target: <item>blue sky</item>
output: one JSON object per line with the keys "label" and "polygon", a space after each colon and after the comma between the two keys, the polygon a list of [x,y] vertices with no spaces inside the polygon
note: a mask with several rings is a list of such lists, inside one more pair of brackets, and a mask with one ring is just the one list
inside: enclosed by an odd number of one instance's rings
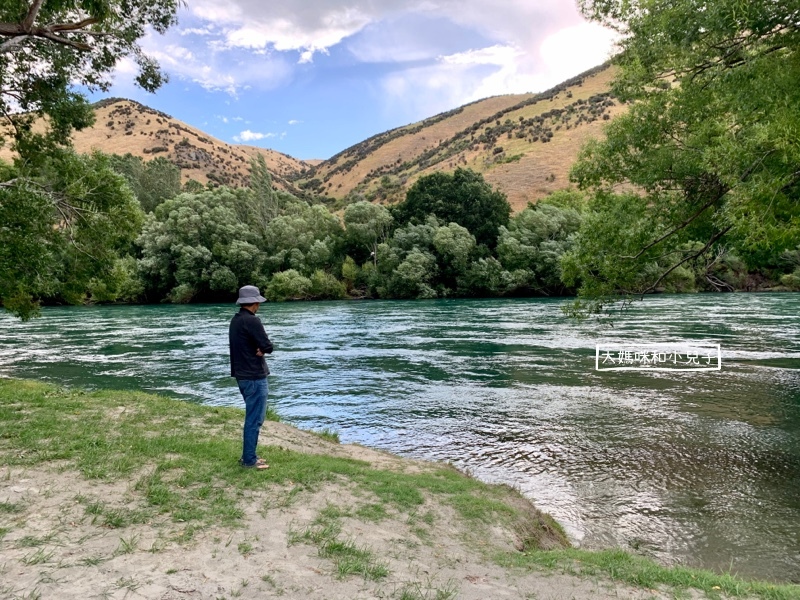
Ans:
{"label": "blue sky", "polygon": [[120,64],[110,93],[91,97],[119,96],[133,99],[173,116],[230,143],[245,143],[274,149],[302,159],[326,158],[367,137],[491,95],[541,91],[607,59],[613,48],[614,34],[582,19],[573,0],[416,0],[401,2],[394,0],[191,0],[179,11],[179,25],[164,35],[147,35],[142,44],[170,76],[170,82],[153,95],[133,86],[134,64],[126,60]]}

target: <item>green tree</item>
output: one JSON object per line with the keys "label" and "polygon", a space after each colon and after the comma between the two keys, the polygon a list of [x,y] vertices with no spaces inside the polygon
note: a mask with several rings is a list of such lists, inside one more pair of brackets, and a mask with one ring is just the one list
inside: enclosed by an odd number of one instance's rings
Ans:
{"label": "green tree", "polygon": [[[621,69],[612,89],[622,100],[631,104],[629,112],[610,123],[606,139],[588,144],[571,174],[581,187],[594,190],[599,196],[581,234],[581,249],[570,257],[571,276],[581,276],[583,295],[625,292],[639,294],[659,289],[678,270],[693,264],[716,265],[713,257],[726,247],[742,257],[751,268],[775,267],[782,252],[800,242],[800,148],[796,132],[800,130],[800,36],[797,1],[779,2],[727,0],[586,0],[581,4],[584,14],[623,32],[622,51],[615,60]],[[609,194],[619,184],[631,185],[641,193],[641,202],[624,195],[619,201],[634,212],[625,215]],[[615,227],[631,226],[633,230],[624,234],[615,231]],[[591,223],[600,226],[600,231],[590,231]]]}
{"label": "green tree", "polygon": [[293,269],[309,276],[317,269],[332,271],[341,264],[341,245],[343,232],[340,221],[321,205],[310,206],[304,202],[298,202],[288,209],[287,213],[273,219],[266,228],[264,240],[264,248],[268,256],[267,267],[269,273]]}
{"label": "green tree", "polygon": [[472,262],[464,275],[459,281],[459,289],[461,294],[467,296],[486,297],[501,296],[507,293],[516,285],[512,274],[505,270],[500,262],[492,256],[487,258],[480,258]]}
{"label": "green tree", "polygon": [[405,201],[393,207],[392,212],[398,226],[410,223],[423,223],[428,215],[435,215],[440,222],[455,223],[464,227],[476,238],[477,243],[491,248],[495,247],[498,235],[498,228],[508,223],[510,207],[504,194],[491,188],[479,173],[466,169],[458,168],[452,173],[437,172],[419,178],[408,191]]}
{"label": "green tree", "polygon": [[138,241],[142,252],[140,269],[150,295],[160,299],[166,297],[174,302],[187,302],[193,299],[224,298],[241,286],[258,278],[265,257],[256,244],[258,236],[237,218],[236,206],[247,191],[219,188],[197,194],[182,194],[159,205],[154,214],[149,215]]}
{"label": "green tree", "polygon": [[123,156],[115,155],[111,159],[114,170],[123,175],[136,196],[144,212],[153,212],[157,206],[164,201],[181,193],[180,168],[164,157],[157,157],[149,161],[145,161],[140,157],[128,153]]}
{"label": "green tree", "polygon": [[320,269],[316,269],[310,278],[311,285],[310,290],[310,296],[315,299],[324,300],[332,300],[344,298],[346,295],[346,285],[338,280],[331,274]]}
{"label": "green tree", "polygon": [[310,297],[313,285],[312,280],[304,276],[295,269],[288,269],[274,274],[266,287],[265,296],[268,300],[281,302],[288,300],[304,300]]}
{"label": "green tree", "polygon": [[407,254],[403,261],[397,266],[388,282],[388,292],[391,297],[400,298],[416,298],[421,299],[436,298],[437,294],[432,285],[437,272],[436,258],[431,254],[416,248]]}
{"label": "green tree", "polygon": [[344,213],[344,221],[346,236],[346,240],[354,255],[365,260],[370,257],[375,265],[377,260],[377,248],[378,244],[386,241],[392,224],[392,217],[390,213],[385,207],[365,201],[359,201],[347,206]]}
{"label": "green tree", "polygon": [[[114,66],[123,58],[130,57],[139,65],[137,83],[149,92],[156,89],[166,80],[155,61],[143,53],[138,42],[149,28],[163,34],[176,20],[177,0],[3,0],[0,4],[0,111],[10,125],[16,148],[26,161],[36,160],[48,147],[67,144],[71,129],[89,126],[93,119],[90,106],[74,86],[105,90],[109,87]],[[47,132],[36,132],[31,127],[33,121],[44,115],[48,116]]]}
{"label": "green tree", "polygon": [[476,245],[476,239],[466,228],[451,222],[449,225],[437,228],[433,236],[432,243],[435,249],[438,260],[441,286],[449,292],[457,287],[458,278],[462,276],[466,270]]}
{"label": "green tree", "polygon": [[[85,128],[93,123],[92,108],[76,87],[81,86],[89,90],[108,89],[112,72],[119,60],[129,56],[139,65],[138,85],[152,92],[166,80],[155,62],[143,53],[137,41],[150,29],[163,33],[175,20],[178,0],[0,0],[0,116],[5,122],[0,145],[10,136],[16,156],[13,176],[3,178],[0,193],[0,229],[4,237],[0,260],[0,301],[10,311],[26,319],[36,313],[40,298],[55,297],[71,302],[84,298],[91,269],[98,282],[106,278],[118,245],[128,238],[141,219],[129,190],[99,157],[78,158],[63,148],[68,147],[72,130]],[[86,169],[87,165],[98,167],[94,173]]]}
{"label": "green tree", "polygon": [[139,230],[142,220],[141,211],[124,178],[111,169],[108,157],[98,153],[91,155],[77,155],[71,151],[57,150],[43,160],[36,175],[18,176],[19,171],[2,169],[5,181],[0,184],[0,301],[10,311],[26,320],[37,313],[40,299],[53,299],[78,304],[87,298],[91,280],[96,285],[110,278],[117,258],[128,250]]}
{"label": "green tree", "polygon": [[501,227],[497,251],[498,257],[504,268],[515,274],[515,279],[523,287],[547,294],[562,294],[566,291],[562,283],[561,261],[564,254],[572,248],[576,235],[581,223],[581,214],[573,208],[561,208],[554,203],[540,202],[535,205],[531,205],[511,219],[508,227]]}
{"label": "green tree", "polygon": [[255,158],[251,159],[250,166],[249,189],[253,192],[247,202],[240,205],[240,218],[244,221],[249,223],[263,238],[267,235],[267,227],[272,220],[281,214],[282,206],[281,197],[273,187],[272,177],[269,172],[263,155],[259,154]]}

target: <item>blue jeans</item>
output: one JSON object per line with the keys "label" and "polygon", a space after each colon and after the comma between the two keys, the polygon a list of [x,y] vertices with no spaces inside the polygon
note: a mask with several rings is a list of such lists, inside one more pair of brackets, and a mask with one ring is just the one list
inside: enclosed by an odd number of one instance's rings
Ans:
{"label": "blue jeans", "polygon": [[240,463],[244,466],[252,466],[256,464],[257,458],[256,451],[260,429],[265,419],[267,405],[268,387],[267,378],[254,380],[236,379],[246,407],[243,431],[243,450]]}

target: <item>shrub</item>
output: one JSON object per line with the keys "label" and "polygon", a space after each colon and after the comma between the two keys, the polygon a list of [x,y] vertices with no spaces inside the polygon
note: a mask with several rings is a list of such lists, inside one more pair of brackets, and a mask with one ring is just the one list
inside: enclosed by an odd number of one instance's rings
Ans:
{"label": "shrub", "polygon": [[312,284],[310,279],[301,275],[295,268],[273,274],[265,292],[265,297],[270,301],[302,300],[308,298],[311,292]]}

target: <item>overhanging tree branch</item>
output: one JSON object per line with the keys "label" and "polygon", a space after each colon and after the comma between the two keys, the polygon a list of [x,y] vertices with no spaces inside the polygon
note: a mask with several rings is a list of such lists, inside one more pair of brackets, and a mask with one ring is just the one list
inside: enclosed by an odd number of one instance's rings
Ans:
{"label": "overhanging tree branch", "polygon": [[675,264],[662,274],[653,284],[643,291],[638,294],[643,296],[648,293],[655,291],[659,284],[672,272],[680,266],[691,260],[700,256],[704,253],[718,240],[734,226],[731,225],[712,236],[703,248],[697,252],[689,255]]}
{"label": "overhanging tree branch", "polygon": [[40,10],[44,0],[34,0],[30,7],[28,12],[23,20],[21,24],[24,31],[30,31]]}
{"label": "overhanging tree branch", "polygon": [[706,210],[721,199],[723,194],[718,197],[713,198],[687,219],[676,227],[656,240],[642,248],[639,253],[633,256],[622,256],[619,258],[635,260],[642,256],[646,251],[667,239],[690,224],[702,214]]}

